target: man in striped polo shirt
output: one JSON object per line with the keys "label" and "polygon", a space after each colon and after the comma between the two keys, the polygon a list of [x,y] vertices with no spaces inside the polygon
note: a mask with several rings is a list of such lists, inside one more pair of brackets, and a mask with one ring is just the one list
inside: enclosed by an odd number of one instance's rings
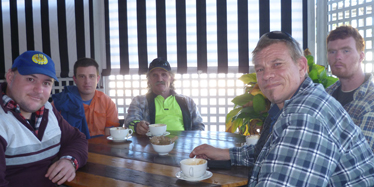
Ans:
{"label": "man in striped polo shirt", "polygon": [[84,135],[77,129],[69,125],[60,114],[48,101],[54,81],[58,81],[56,76],[54,63],[51,58],[42,52],[34,51],[26,51],[14,60],[13,66],[6,74],[6,83],[1,83],[0,102],[0,186],[27,186],[44,187],[60,185],[66,181],[70,181],[74,179],[75,175],[75,171],[86,163],[88,152],[87,141]]}

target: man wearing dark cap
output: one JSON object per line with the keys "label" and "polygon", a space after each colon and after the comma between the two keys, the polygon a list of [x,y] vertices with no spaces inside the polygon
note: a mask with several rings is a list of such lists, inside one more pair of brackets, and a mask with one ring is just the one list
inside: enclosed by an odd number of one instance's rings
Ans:
{"label": "man wearing dark cap", "polygon": [[204,125],[200,114],[194,101],[189,97],[178,94],[174,91],[174,74],[171,70],[170,64],[165,59],[159,58],[155,58],[150,64],[147,75],[149,92],[146,95],[138,96],[133,99],[128,110],[128,113],[125,122],[126,127],[133,129],[136,132],[143,135],[147,133],[149,124],[167,124],[167,130],[173,131],[194,130],[204,130]]}
{"label": "man wearing dark cap", "polygon": [[56,109],[48,101],[54,81],[58,81],[56,76],[54,63],[51,58],[42,52],[34,51],[26,51],[15,59],[12,67],[6,74],[6,83],[1,83],[0,118],[0,186],[55,186],[74,179],[76,170],[87,162],[87,141],[82,133],[78,129],[74,128],[67,123]]}

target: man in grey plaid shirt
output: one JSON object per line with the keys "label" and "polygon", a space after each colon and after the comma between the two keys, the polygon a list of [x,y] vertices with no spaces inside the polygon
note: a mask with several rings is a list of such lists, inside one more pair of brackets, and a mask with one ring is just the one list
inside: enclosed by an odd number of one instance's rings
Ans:
{"label": "man in grey plaid shirt", "polygon": [[359,127],[355,125],[340,103],[326,93],[322,85],[313,83],[307,75],[307,62],[298,43],[287,33],[275,31],[263,35],[252,53],[259,86],[262,91],[272,103],[268,118],[265,121],[264,128],[259,141],[255,146],[246,146],[238,148],[224,149],[219,149],[205,144],[197,147],[191,152],[190,157],[195,156],[208,159],[219,160],[230,160],[233,165],[253,166],[253,170],[249,178],[248,186],[311,186],[351,186],[370,187],[374,186],[374,155]]}
{"label": "man in grey plaid shirt", "polygon": [[328,60],[332,73],[340,79],[337,82],[325,90],[332,96],[341,103],[341,104],[349,114],[355,124],[360,127],[362,131],[373,151],[374,151],[374,88],[373,75],[370,73],[364,73],[362,66],[362,62],[365,56],[365,42],[358,30],[350,26],[345,26],[343,25],[331,31],[327,38],[327,54]]}

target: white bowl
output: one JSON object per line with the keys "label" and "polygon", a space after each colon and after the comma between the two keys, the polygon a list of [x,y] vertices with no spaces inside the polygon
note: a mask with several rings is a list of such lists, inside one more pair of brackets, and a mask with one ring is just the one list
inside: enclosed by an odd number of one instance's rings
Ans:
{"label": "white bowl", "polygon": [[166,155],[173,149],[174,145],[174,143],[167,145],[158,145],[152,144],[153,149],[157,152],[158,152],[159,155]]}

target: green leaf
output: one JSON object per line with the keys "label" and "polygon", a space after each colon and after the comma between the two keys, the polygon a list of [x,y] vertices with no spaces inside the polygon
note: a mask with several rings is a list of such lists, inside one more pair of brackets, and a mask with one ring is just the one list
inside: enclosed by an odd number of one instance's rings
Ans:
{"label": "green leaf", "polygon": [[246,129],[246,125],[241,125],[239,129],[240,133],[243,134],[245,133]]}
{"label": "green leaf", "polygon": [[318,82],[318,71],[316,69],[312,69],[309,73],[309,77],[313,80],[313,83],[316,79]]}
{"label": "green leaf", "polygon": [[318,78],[320,81],[321,83],[322,81],[322,80],[328,77],[327,74],[326,70],[325,69],[319,73]]}
{"label": "green leaf", "polygon": [[232,130],[231,128],[232,132],[233,133],[234,133],[238,127],[242,126],[243,122],[243,120],[242,119],[238,119],[234,121],[233,120]]}
{"label": "green leaf", "polygon": [[262,126],[263,125],[263,121],[260,121],[256,123],[256,126]]}
{"label": "green leaf", "polygon": [[327,78],[323,79],[322,83],[325,88],[329,87],[330,86],[335,83],[335,82],[339,79],[331,76],[328,76],[330,77],[325,77]]}
{"label": "green leaf", "polygon": [[254,96],[246,92],[246,93],[243,94],[235,97],[231,102],[235,104],[236,105],[242,106],[252,100]]}
{"label": "green leaf", "polygon": [[248,116],[252,113],[254,113],[254,110],[252,106],[250,107],[243,108],[233,119],[235,119],[233,120],[240,118],[248,118]]}
{"label": "green leaf", "polygon": [[310,65],[314,64],[314,57],[311,55],[307,55],[306,58],[308,62],[308,66],[310,63]]}
{"label": "green leaf", "polygon": [[253,107],[247,107],[243,108],[244,109],[240,112],[243,113],[252,113],[254,111]]}
{"label": "green leaf", "polygon": [[244,119],[243,124],[245,125],[249,125],[251,119],[247,118],[242,118]]}
{"label": "green leaf", "polygon": [[311,70],[314,64],[314,57],[310,55],[307,55],[306,57],[308,64],[309,68],[309,72]]}
{"label": "green leaf", "polygon": [[237,118],[247,118],[245,119],[260,118],[262,115],[260,113],[256,113],[253,107],[245,107],[247,108],[243,108],[234,118],[236,119]]}
{"label": "green leaf", "polygon": [[261,115],[253,111],[254,112],[248,113],[241,113],[233,118],[238,119],[240,118],[241,119],[245,118],[243,119],[250,119],[248,120],[255,118],[261,118]]}
{"label": "green leaf", "polygon": [[251,82],[255,82],[253,83],[257,82],[256,73],[252,73],[250,74],[246,74],[242,75],[239,79],[240,80],[244,83],[247,84]]}
{"label": "green leaf", "polygon": [[229,112],[226,116],[226,123],[227,123],[232,120],[233,117],[235,116],[241,111],[242,107],[240,107],[235,109],[234,109]]}
{"label": "green leaf", "polygon": [[317,64],[314,64],[312,68],[313,69],[311,70],[316,69],[318,73],[319,75],[324,69],[325,71],[325,67]]}
{"label": "green leaf", "polygon": [[253,101],[253,106],[254,110],[256,113],[260,113],[266,110],[266,102],[264,96],[260,94],[258,94],[254,96]]}

